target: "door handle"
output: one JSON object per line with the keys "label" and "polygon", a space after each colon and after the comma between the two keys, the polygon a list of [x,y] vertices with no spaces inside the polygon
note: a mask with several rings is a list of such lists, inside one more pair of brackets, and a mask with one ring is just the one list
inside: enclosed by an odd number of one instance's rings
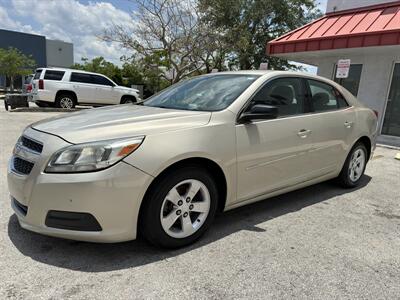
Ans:
{"label": "door handle", "polygon": [[303,129],[301,130],[296,134],[301,138],[306,138],[313,132],[310,130]]}
{"label": "door handle", "polygon": [[344,124],[345,127],[350,129],[353,125],[355,123],[353,122],[346,121]]}

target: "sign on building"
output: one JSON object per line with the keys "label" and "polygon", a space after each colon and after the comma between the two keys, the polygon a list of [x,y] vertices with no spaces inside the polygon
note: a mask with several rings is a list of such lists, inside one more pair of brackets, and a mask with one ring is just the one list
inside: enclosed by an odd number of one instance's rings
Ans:
{"label": "sign on building", "polygon": [[340,59],[338,62],[337,67],[336,78],[348,78],[350,69],[351,61],[350,59]]}
{"label": "sign on building", "polygon": [[268,70],[268,63],[261,63],[259,69],[260,70]]}

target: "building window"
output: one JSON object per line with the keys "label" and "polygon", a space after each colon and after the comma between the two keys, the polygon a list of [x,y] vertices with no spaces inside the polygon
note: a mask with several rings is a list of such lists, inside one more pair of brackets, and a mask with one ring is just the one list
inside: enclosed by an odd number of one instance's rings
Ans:
{"label": "building window", "polygon": [[358,94],[358,93],[361,76],[362,70],[362,64],[351,64],[348,78],[336,78],[337,65],[336,67],[335,65],[334,80],[334,81],[341,85],[354,95],[356,98]]}

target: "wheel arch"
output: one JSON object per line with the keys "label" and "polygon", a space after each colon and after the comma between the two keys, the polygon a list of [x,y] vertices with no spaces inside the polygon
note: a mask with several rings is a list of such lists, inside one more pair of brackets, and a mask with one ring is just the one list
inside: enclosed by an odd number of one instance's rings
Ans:
{"label": "wheel arch", "polygon": [[124,102],[123,101],[123,99],[128,98],[129,100],[129,98],[134,100],[134,102],[137,102],[137,97],[133,95],[127,94],[123,94],[125,95],[122,95],[120,99],[120,103]]}
{"label": "wheel arch", "polygon": [[372,142],[370,138],[368,136],[364,135],[365,136],[362,136],[353,144],[351,149],[353,149],[356,144],[359,143],[363,143],[367,150],[367,161],[371,159],[372,147]]}
{"label": "wheel arch", "polygon": [[159,181],[165,176],[167,176],[177,170],[186,166],[197,166],[201,168],[205,168],[216,181],[218,193],[218,212],[222,212],[225,208],[227,197],[227,181],[226,176],[221,166],[214,161],[208,158],[200,157],[193,157],[180,160],[173,163],[161,171],[152,181],[145,192],[140,206],[138,218],[138,229],[141,225],[141,213],[146,202],[146,200],[151,191],[156,188]]}
{"label": "wheel arch", "polygon": [[78,104],[78,100],[77,96],[75,92],[71,90],[61,90],[57,91],[57,92],[55,96],[55,101],[57,100],[60,95],[64,94],[68,94],[72,96],[74,98],[75,104]]}

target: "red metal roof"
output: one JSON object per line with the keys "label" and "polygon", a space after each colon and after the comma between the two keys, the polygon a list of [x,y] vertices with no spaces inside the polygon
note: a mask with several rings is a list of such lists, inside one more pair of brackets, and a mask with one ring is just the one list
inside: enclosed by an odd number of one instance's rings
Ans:
{"label": "red metal roof", "polygon": [[327,50],[349,48],[392,45],[400,45],[400,1],[389,3],[333,13],[331,13],[313,22],[286,34],[272,41],[267,44],[267,55],[298,52]]}

